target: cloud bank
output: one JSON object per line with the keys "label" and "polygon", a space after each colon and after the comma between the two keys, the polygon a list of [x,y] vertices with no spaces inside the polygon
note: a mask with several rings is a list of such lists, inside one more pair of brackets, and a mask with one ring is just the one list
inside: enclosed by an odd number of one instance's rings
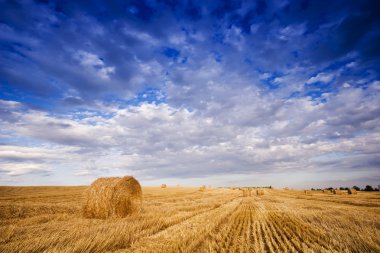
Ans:
{"label": "cloud bank", "polygon": [[27,1],[20,3],[1,2],[0,27],[0,164],[1,184],[61,184],[61,180],[75,184],[87,183],[98,176],[133,174],[149,185],[163,179],[194,184],[206,180],[221,185],[249,183],[298,186],[339,185],[355,182],[376,184],[380,167],[380,116],[379,45],[379,7],[377,1],[319,3],[312,1],[263,1],[198,3],[194,2],[130,1],[111,4],[96,2],[91,4],[54,1],[45,4]]}

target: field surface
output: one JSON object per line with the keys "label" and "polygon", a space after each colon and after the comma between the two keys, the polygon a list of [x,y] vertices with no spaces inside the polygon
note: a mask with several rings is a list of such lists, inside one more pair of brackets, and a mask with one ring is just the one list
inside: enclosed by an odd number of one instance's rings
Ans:
{"label": "field surface", "polygon": [[86,219],[81,217],[81,208],[82,194],[86,187],[0,187],[0,252],[380,252],[380,193],[361,192],[356,195],[329,195],[321,193],[306,195],[301,191],[281,190],[264,190],[264,196],[243,196],[242,191],[229,189],[208,189],[202,193],[198,188],[170,187],[165,189],[150,187],[143,187],[144,204],[142,212],[122,219]]}

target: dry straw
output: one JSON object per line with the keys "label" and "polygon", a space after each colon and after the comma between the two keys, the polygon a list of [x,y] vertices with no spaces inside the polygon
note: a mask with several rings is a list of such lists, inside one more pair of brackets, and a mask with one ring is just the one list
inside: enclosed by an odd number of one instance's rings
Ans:
{"label": "dry straw", "polygon": [[357,190],[355,189],[349,189],[348,192],[348,194],[357,194]]}
{"label": "dry straw", "polygon": [[92,183],[90,187],[86,190],[82,209],[84,218],[99,218],[103,219],[111,217],[123,217],[141,210],[142,202],[142,191],[139,182],[132,176],[121,177],[99,178]]}

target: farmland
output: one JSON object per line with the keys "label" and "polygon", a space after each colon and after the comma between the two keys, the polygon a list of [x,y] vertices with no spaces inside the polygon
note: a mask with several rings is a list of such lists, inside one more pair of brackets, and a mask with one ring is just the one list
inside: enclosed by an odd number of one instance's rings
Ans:
{"label": "farmland", "polygon": [[380,192],[360,192],[356,195],[332,195],[316,192],[306,195],[303,191],[264,189],[264,195],[243,196],[242,191],[224,188],[208,188],[204,191],[189,187],[143,187],[143,208],[141,212],[124,218],[100,219],[87,219],[82,217],[81,210],[82,194],[86,187],[0,187],[0,252],[380,252]]}

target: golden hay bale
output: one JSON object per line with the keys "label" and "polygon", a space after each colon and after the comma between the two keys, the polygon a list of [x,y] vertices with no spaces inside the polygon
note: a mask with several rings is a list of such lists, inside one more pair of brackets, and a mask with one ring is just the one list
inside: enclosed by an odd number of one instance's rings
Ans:
{"label": "golden hay bale", "polygon": [[344,194],[343,193],[341,190],[333,190],[333,194],[340,195]]}
{"label": "golden hay bale", "polygon": [[307,195],[312,195],[312,192],[309,190],[304,190],[304,194]]}
{"label": "golden hay bale", "polygon": [[348,192],[348,194],[357,194],[357,190],[355,189],[349,189]]}
{"label": "golden hay bale", "polygon": [[260,196],[264,195],[264,191],[261,189],[257,189],[256,191],[256,195],[259,196]]}
{"label": "golden hay bale", "polygon": [[289,190],[289,188],[287,187],[285,187],[284,190]]}
{"label": "golden hay bale", "polygon": [[162,188],[167,188],[167,185],[166,184],[162,184],[161,187]]}
{"label": "golden hay bale", "polygon": [[128,176],[124,177],[119,177],[99,178],[92,183],[85,193],[84,201],[82,208],[83,216],[87,218],[99,218],[104,219],[110,217],[124,217],[129,214],[137,212],[141,210],[142,202],[142,190],[138,181],[133,176]]}
{"label": "golden hay bale", "polygon": [[200,187],[199,190],[199,191],[203,191],[202,192],[206,190],[206,186],[204,185]]}
{"label": "golden hay bale", "polygon": [[247,189],[243,189],[245,188],[241,189],[243,194],[243,197],[246,197],[251,196],[251,191]]}

